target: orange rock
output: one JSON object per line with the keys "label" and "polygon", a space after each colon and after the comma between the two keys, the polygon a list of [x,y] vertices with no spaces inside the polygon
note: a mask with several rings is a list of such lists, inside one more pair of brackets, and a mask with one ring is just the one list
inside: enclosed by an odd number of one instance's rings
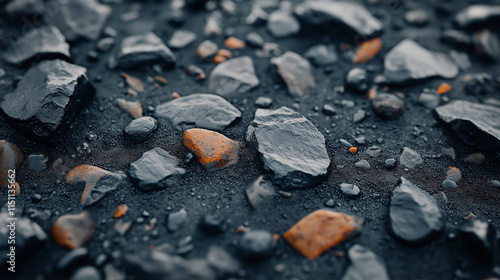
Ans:
{"label": "orange rock", "polygon": [[133,102],[127,101],[121,98],[118,98],[117,101],[119,107],[125,110],[132,116],[135,118],[139,118],[142,117],[143,111],[143,109],[141,103],[137,101],[135,102]]}
{"label": "orange rock", "polygon": [[289,198],[293,195],[289,192],[287,192],[285,191],[279,190],[278,193],[282,195],[282,196],[286,198]]}
{"label": "orange rock", "polygon": [[52,236],[55,242],[64,247],[71,249],[76,249],[85,246],[91,239],[94,233],[94,224],[88,212],[83,212],[78,215],[65,215],[58,218],[52,228]]}
{"label": "orange rock", "polygon": [[229,50],[225,49],[220,49],[217,53],[218,56],[226,57],[227,58],[231,58],[233,56],[231,52]]}
{"label": "orange rock", "polygon": [[119,218],[125,215],[128,210],[128,206],[126,204],[123,204],[119,205],[116,209],[116,210],[114,214],[114,218]]}
{"label": "orange rock", "polygon": [[469,163],[473,163],[479,166],[480,165],[484,164],[485,160],[485,156],[480,152],[476,152],[478,153],[475,153],[468,155],[463,159],[464,161]]}
{"label": "orange rock", "polygon": [[[16,168],[23,160],[24,155],[20,149],[16,145],[5,140],[0,140],[0,185],[9,188],[13,183],[14,187],[14,194],[16,195],[20,194],[20,187],[19,183],[11,181],[17,177]],[[11,182],[8,182],[10,178]]]}
{"label": "orange rock", "polygon": [[447,180],[451,180],[455,182],[456,183],[458,183],[462,177],[462,175],[460,169],[455,167],[449,166],[449,171],[448,169],[446,178]]}
{"label": "orange rock", "polygon": [[227,60],[227,58],[223,56],[217,55],[216,57],[215,55],[213,62],[214,60],[214,63],[218,64],[223,62]]}
{"label": "orange rock", "polygon": [[89,195],[91,191],[102,176],[107,175],[111,175],[111,172],[95,166],[87,165],[79,165],[69,171],[66,177],[66,181],[73,184],[85,182],[85,187],[81,197],[80,203],[84,204]]}
{"label": "orange rock", "polygon": [[185,131],[183,135],[183,143],[187,149],[194,153],[199,162],[208,170],[211,171],[228,167],[238,162],[239,143],[233,140],[232,140],[221,134],[210,130],[194,128]]}
{"label": "orange rock", "polygon": [[354,147],[352,147],[348,149],[351,153],[356,154],[358,152],[358,148],[353,146]]}
{"label": "orange rock", "polygon": [[368,90],[366,98],[369,100],[374,100],[377,96],[377,92],[375,88],[372,88]]}
{"label": "orange rock", "polygon": [[233,49],[240,49],[245,47],[246,46],[245,42],[241,40],[234,37],[230,37],[225,40],[225,45],[230,48]]}
{"label": "orange rock", "polygon": [[145,88],[143,83],[138,79],[125,73],[121,73],[121,76],[126,79],[125,80],[128,86],[134,90],[139,92],[144,91]]}
{"label": "orange rock", "polygon": [[443,83],[438,87],[437,92],[439,94],[444,94],[449,92],[453,89],[452,88],[449,84],[445,83]]}
{"label": "orange rock", "polygon": [[171,96],[173,99],[181,98],[182,97],[179,93],[175,92],[173,92]]}
{"label": "orange rock", "polygon": [[309,259],[314,259],[318,257],[324,252],[330,248],[344,242],[347,238],[360,232],[362,225],[362,221],[354,217],[341,213],[324,210],[318,210],[303,218],[283,234],[284,239],[297,250]]}
{"label": "orange rock", "polygon": [[368,41],[363,42],[360,46],[356,53],[354,58],[353,59],[353,63],[363,63],[363,64],[374,58],[380,51],[382,47],[382,40],[379,38],[375,38]]}
{"label": "orange rock", "polygon": [[166,78],[160,75],[156,75],[155,77],[154,75],[154,80],[157,82],[164,84],[164,85],[168,83],[166,82],[168,82]]}

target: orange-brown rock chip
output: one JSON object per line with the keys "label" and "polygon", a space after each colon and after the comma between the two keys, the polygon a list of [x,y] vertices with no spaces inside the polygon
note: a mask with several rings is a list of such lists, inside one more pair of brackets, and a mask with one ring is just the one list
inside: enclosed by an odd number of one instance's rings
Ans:
{"label": "orange-brown rock chip", "polygon": [[[0,140],[0,185],[4,187],[8,187],[12,184],[9,184],[9,170],[13,170],[15,172],[16,167],[22,162],[24,156],[21,150],[16,145],[5,140]],[[20,189],[19,185],[16,181],[14,184],[15,185],[16,195],[20,193]]]}
{"label": "orange-brown rock chip", "polygon": [[127,101],[121,98],[118,98],[117,101],[118,106],[129,113],[132,117],[137,118],[138,118],[142,117],[143,111],[143,109],[141,103],[137,101],[135,102]]}
{"label": "orange-brown rock chip", "polygon": [[224,168],[232,165],[238,162],[239,143],[233,140],[232,140],[221,134],[210,130],[193,128],[185,131],[183,135],[183,142],[187,149],[194,153],[197,159],[207,170],[211,171]]}
{"label": "orange-brown rock chip", "polygon": [[382,40],[379,38],[375,38],[368,41],[362,43],[356,53],[354,58],[353,59],[353,63],[363,63],[363,64],[374,58],[380,51],[382,47]]}
{"label": "orange-brown rock chip", "polygon": [[52,236],[56,243],[64,247],[71,249],[76,249],[85,246],[91,239],[94,233],[94,224],[88,212],[82,212],[81,214],[75,215],[65,215],[58,218],[52,228]]}
{"label": "orange-brown rock chip", "polygon": [[303,218],[288,230],[283,236],[285,240],[297,250],[309,259],[314,259],[318,257],[324,252],[330,248],[344,242],[347,238],[360,232],[362,225],[362,221],[356,218],[343,213],[334,212],[326,210],[318,210]]}
{"label": "orange-brown rock chip", "polygon": [[66,181],[73,184],[85,182],[85,188],[82,194],[80,204],[84,204],[91,191],[102,176],[107,175],[111,175],[111,172],[95,166],[87,165],[79,165],[74,168],[70,171],[68,173],[66,177]]}

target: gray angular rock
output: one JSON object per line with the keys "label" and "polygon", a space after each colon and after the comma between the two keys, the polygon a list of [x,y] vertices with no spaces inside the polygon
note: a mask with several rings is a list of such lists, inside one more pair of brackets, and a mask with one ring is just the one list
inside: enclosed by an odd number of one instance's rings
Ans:
{"label": "gray angular rock", "polygon": [[39,138],[47,138],[51,136],[56,132],[67,127],[80,110],[88,104],[95,94],[95,89],[90,83],[86,75],[86,68],[71,64],[61,60],[48,60],[31,67],[18,84],[16,90],[12,93],[5,95],[3,101],[0,105],[6,119],[13,127],[29,135]]}
{"label": "gray angular rock", "polygon": [[173,34],[171,38],[168,43],[168,46],[172,48],[177,49],[183,48],[190,44],[196,40],[197,36],[196,34],[188,30],[176,30]]}
{"label": "gray angular rock", "polygon": [[256,76],[253,62],[251,58],[247,56],[242,56],[244,57],[233,58],[219,64],[214,68],[209,78],[209,90],[223,96],[233,93],[242,93],[246,92],[260,84],[258,77]]}
{"label": "gray angular rock", "polygon": [[474,4],[476,5],[471,5],[465,8],[458,13],[457,13],[455,17],[455,21],[459,27],[463,28],[473,26],[481,25],[491,20],[496,20],[500,19],[500,5],[494,5]]}
{"label": "gray angular rock", "polygon": [[489,180],[487,184],[489,187],[500,188],[500,181],[498,180]]}
{"label": "gray angular rock", "polygon": [[181,210],[169,214],[167,218],[167,229],[171,232],[173,232],[179,229],[182,225],[186,223],[187,219],[187,213],[185,209],[181,209]]}
{"label": "gray angular rock", "polygon": [[262,36],[255,32],[250,32],[246,35],[245,40],[251,47],[259,48],[263,48],[262,47],[264,43],[264,39],[262,37]]}
{"label": "gray angular rock", "polygon": [[360,122],[366,118],[366,111],[361,109],[360,109],[358,110],[357,110],[353,116],[353,122],[356,123]]}
{"label": "gray angular rock", "polygon": [[180,177],[185,174],[186,170],[178,166],[180,160],[163,149],[157,147],[146,152],[136,161],[130,164],[128,174],[133,182],[143,191],[149,191],[161,189],[175,185]]}
{"label": "gray angular rock", "polygon": [[389,214],[390,218],[390,227],[392,232],[397,238],[409,243],[416,244],[420,244],[427,241],[443,231],[445,226],[444,214],[430,194],[415,185],[401,176],[398,186],[394,190],[392,194]]}
{"label": "gray angular rock", "polygon": [[379,93],[376,98],[372,100],[372,107],[376,114],[382,117],[389,119],[393,119],[397,117],[404,106],[404,102],[400,98],[393,94]]}
{"label": "gray angular rock", "polygon": [[182,131],[192,128],[203,128],[217,131],[221,131],[230,125],[238,121],[241,117],[241,112],[225,99],[219,96],[211,94],[192,94],[192,95],[181,97],[160,105],[155,108],[155,117],[167,119],[177,130]]}
{"label": "gray angular rock", "polygon": [[270,14],[267,20],[267,29],[273,36],[278,38],[282,38],[297,34],[300,30],[300,24],[298,20],[289,12],[285,10],[276,10]]}
{"label": "gray angular rock", "polygon": [[355,198],[359,196],[361,192],[360,188],[357,186],[353,184],[341,183],[340,186],[340,190],[344,196],[348,197],[349,198]]}
{"label": "gray angular rock", "polygon": [[95,40],[99,38],[102,29],[111,13],[111,9],[109,6],[100,4],[97,0],[68,0],[64,1],[52,0],[47,4],[50,7],[59,7],[53,10],[57,12],[50,17],[50,22],[59,28],[68,41],[74,41],[82,38],[91,40]]}
{"label": "gray angular rock", "polygon": [[418,103],[423,106],[429,109],[433,109],[438,106],[440,101],[440,97],[437,93],[431,92],[423,92],[419,95],[418,99]]}
{"label": "gray angular rock", "polygon": [[31,154],[33,155],[29,155],[27,159],[28,160],[30,169],[40,172],[46,169],[47,167],[48,159],[45,155],[41,154]]}
{"label": "gray angular rock", "polygon": [[410,169],[412,169],[419,165],[423,164],[423,160],[420,154],[412,149],[407,147],[404,147],[399,159],[401,164]]}
{"label": "gray angular rock", "polygon": [[361,92],[368,90],[368,83],[367,74],[366,70],[363,69],[358,67],[356,67],[350,70],[349,70],[346,76],[346,85],[349,87]]}
{"label": "gray angular rock", "polygon": [[369,162],[365,160],[361,160],[359,161],[354,164],[356,168],[357,167],[365,170],[369,170],[371,167],[369,163],[367,163]]}
{"label": "gray angular rock", "polygon": [[365,153],[371,157],[378,157],[378,154],[379,156],[381,152],[381,148],[378,146],[374,146],[376,145],[368,147]]}
{"label": "gray angular rock", "polygon": [[135,143],[142,142],[146,141],[157,127],[157,120],[151,117],[147,116],[145,117],[141,117],[133,120],[124,130],[126,137],[131,141]]}
{"label": "gray angular rock", "polygon": [[241,268],[239,261],[226,251],[222,248],[214,245],[212,245],[209,249],[207,256],[207,262],[214,268],[224,276],[229,276],[237,274]]}
{"label": "gray angular rock", "polygon": [[500,121],[500,111],[497,107],[489,105],[475,103],[463,100],[455,100],[443,106],[437,107],[435,110],[437,117],[450,126],[457,136],[464,142],[469,145],[473,145],[477,148],[493,151],[500,151]]}
{"label": "gray angular rock", "polygon": [[315,0],[313,1],[305,1],[304,3],[297,5],[294,11],[297,16],[303,21],[312,25],[319,26],[317,25],[330,26],[330,23],[339,23],[350,28],[360,35],[370,37],[378,35],[383,30],[383,24],[361,5],[355,2],[345,1],[335,1]]}
{"label": "gray angular rock", "polygon": [[64,37],[57,27],[51,25],[47,25],[39,28],[33,29],[13,43],[11,47],[4,53],[3,58],[8,62],[14,64],[21,64],[29,61],[38,60],[53,59],[58,58],[68,60],[71,56],[69,51],[70,47],[66,42]]}
{"label": "gray angular rock", "polygon": [[427,50],[411,39],[405,39],[397,45],[385,56],[384,65],[385,69],[383,74],[385,79],[384,82],[390,84],[404,84],[434,77],[440,77],[450,79],[456,77],[459,71],[458,67],[444,54]]}
{"label": "gray angular rock", "polygon": [[260,176],[246,187],[245,192],[250,204],[253,209],[258,209],[259,205],[263,204],[272,199],[275,194],[275,190],[272,183],[264,179],[264,176]]}
{"label": "gray angular rock", "polygon": [[478,54],[484,58],[495,60],[500,60],[500,41],[495,33],[487,29],[484,29],[474,34],[473,39],[475,49]]}
{"label": "gray angular rock", "polygon": [[315,87],[315,83],[314,78],[311,71],[311,66],[308,60],[304,58],[295,52],[288,51],[280,56],[271,59],[271,63],[276,66],[278,72],[287,85],[288,91],[291,95],[298,96],[302,96],[309,95],[311,88]]}
{"label": "gray angular rock", "polygon": [[176,58],[172,52],[157,35],[151,32],[148,32],[143,34],[130,36],[123,39],[123,40],[119,47],[114,54],[109,57],[108,66],[113,69],[118,67],[123,68],[133,68],[153,63],[158,63],[167,66],[172,66],[175,64]]}
{"label": "gray angular rock", "polygon": [[335,64],[338,61],[338,57],[334,47],[334,45],[330,45],[320,44],[311,47],[304,53],[304,57],[308,59],[314,64],[318,66],[323,66]]}
{"label": "gray angular rock", "polygon": [[497,244],[496,231],[493,225],[485,221],[476,218],[466,219],[459,229],[459,235],[465,248],[472,258],[481,262],[485,262],[489,263],[493,261],[496,248],[498,248]]}
{"label": "gray angular rock", "polygon": [[253,230],[244,233],[239,243],[239,250],[241,254],[245,259],[253,261],[259,261],[264,259],[270,256],[274,248],[274,240],[273,236],[270,232],[263,230]]}
{"label": "gray angular rock", "polygon": [[84,193],[82,195],[81,199],[81,203],[84,207],[89,206],[97,202],[103,198],[106,194],[117,189],[121,185],[125,182],[126,176],[123,172],[119,171],[118,172],[106,174],[98,179],[98,180],[89,190],[85,189]]}
{"label": "gray angular rock", "polygon": [[269,173],[272,181],[284,189],[304,188],[316,186],[322,182],[327,176],[329,171],[330,161],[325,145],[325,138],[311,122],[292,109],[284,107],[275,110],[257,109],[254,120],[249,125],[246,136],[247,140],[255,149],[257,153],[257,160],[263,170]]}
{"label": "gray angular rock", "polygon": [[370,250],[360,245],[356,244],[350,248],[347,254],[351,263],[342,277],[341,280],[388,280],[390,279],[383,260]]}

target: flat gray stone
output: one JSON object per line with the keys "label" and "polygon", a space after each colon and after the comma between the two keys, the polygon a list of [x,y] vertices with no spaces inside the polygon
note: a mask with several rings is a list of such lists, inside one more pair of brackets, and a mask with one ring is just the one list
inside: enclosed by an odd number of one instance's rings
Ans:
{"label": "flat gray stone", "polygon": [[347,254],[349,259],[351,263],[342,277],[341,280],[388,280],[390,279],[383,260],[370,250],[360,245],[356,244],[350,248]]}
{"label": "flat gray stone", "polygon": [[172,48],[177,49],[183,48],[190,44],[196,40],[197,36],[196,34],[188,30],[176,30],[173,34],[171,38],[168,43],[168,46]]}
{"label": "flat gray stone", "polygon": [[409,148],[404,146],[402,154],[400,156],[400,163],[406,167],[410,169],[412,169],[419,165],[423,164],[423,160],[420,154],[412,149]]}
{"label": "flat gray stone", "polygon": [[267,28],[273,37],[282,38],[287,37],[296,34],[300,31],[300,27],[301,27],[299,22],[290,12],[282,10],[276,10],[270,14],[267,20]]}
{"label": "flat gray stone", "polygon": [[251,58],[247,56],[230,59],[217,65],[209,76],[209,88],[211,92],[214,92],[222,96],[234,93],[244,93],[261,84],[257,76],[256,76],[253,62]]}
{"label": "flat gray stone", "polygon": [[271,59],[271,63],[276,66],[278,72],[287,85],[289,94],[296,96],[305,96],[310,94],[310,89],[315,87],[315,83],[314,78],[311,71],[311,66],[308,60],[304,58],[295,52],[288,51],[280,56]]}
{"label": "flat gray stone", "polygon": [[315,65],[319,66],[323,66],[335,64],[338,60],[338,58],[334,45],[330,44],[331,45],[320,44],[311,47],[304,53],[304,57],[308,59]]}

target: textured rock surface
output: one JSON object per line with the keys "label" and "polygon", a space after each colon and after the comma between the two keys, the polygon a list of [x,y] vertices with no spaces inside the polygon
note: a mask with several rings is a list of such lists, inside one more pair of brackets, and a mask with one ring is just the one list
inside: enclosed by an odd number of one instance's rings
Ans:
{"label": "textured rock surface", "polygon": [[193,128],[203,128],[217,131],[221,131],[241,118],[241,112],[225,99],[219,96],[210,94],[194,94],[176,99],[160,105],[155,108],[155,115],[159,118],[167,118],[175,128],[181,131]]}
{"label": "textured rock surface", "polygon": [[329,157],[325,147],[325,138],[310,121],[293,110],[286,107],[282,107],[276,110],[257,109],[254,120],[250,124],[247,131],[247,139],[256,150],[258,156],[258,160],[264,171],[271,173],[271,179],[283,189],[304,188],[316,186],[322,182],[327,176],[330,163]]}
{"label": "textured rock surface", "polygon": [[423,160],[420,154],[412,149],[407,147],[404,147],[402,152],[400,156],[400,163],[406,167],[410,169],[412,169],[419,165],[423,164]]}
{"label": "textured rock surface", "polygon": [[59,130],[67,126],[82,108],[89,103],[95,94],[95,90],[88,80],[85,68],[65,62],[61,60],[49,60],[32,67],[24,76],[18,84],[17,88],[13,93],[5,95],[3,101],[0,106],[9,123],[14,127],[24,132],[37,137],[45,138],[49,137]]}
{"label": "textured rock surface", "polygon": [[304,57],[308,59],[314,64],[318,66],[323,66],[335,64],[338,61],[338,57],[334,47],[334,45],[330,45],[320,44],[311,47],[304,53]]}
{"label": "textured rock surface", "polygon": [[287,85],[290,94],[296,96],[302,96],[310,94],[310,89],[315,87],[315,82],[311,72],[311,66],[308,60],[307,60],[298,54],[290,51],[288,51],[281,56],[277,57],[271,59],[271,63],[277,67],[278,72]]}
{"label": "textured rock surface", "polygon": [[209,90],[220,95],[227,95],[233,93],[244,93],[259,85],[259,80],[255,73],[254,65],[251,58],[246,56],[234,58],[221,63],[214,68],[209,78]]}
{"label": "textured rock surface", "polygon": [[384,280],[388,280],[390,279],[383,260],[378,257],[375,253],[368,249],[360,245],[356,244],[350,248],[347,254],[351,263],[351,264],[347,269],[341,280]]}

